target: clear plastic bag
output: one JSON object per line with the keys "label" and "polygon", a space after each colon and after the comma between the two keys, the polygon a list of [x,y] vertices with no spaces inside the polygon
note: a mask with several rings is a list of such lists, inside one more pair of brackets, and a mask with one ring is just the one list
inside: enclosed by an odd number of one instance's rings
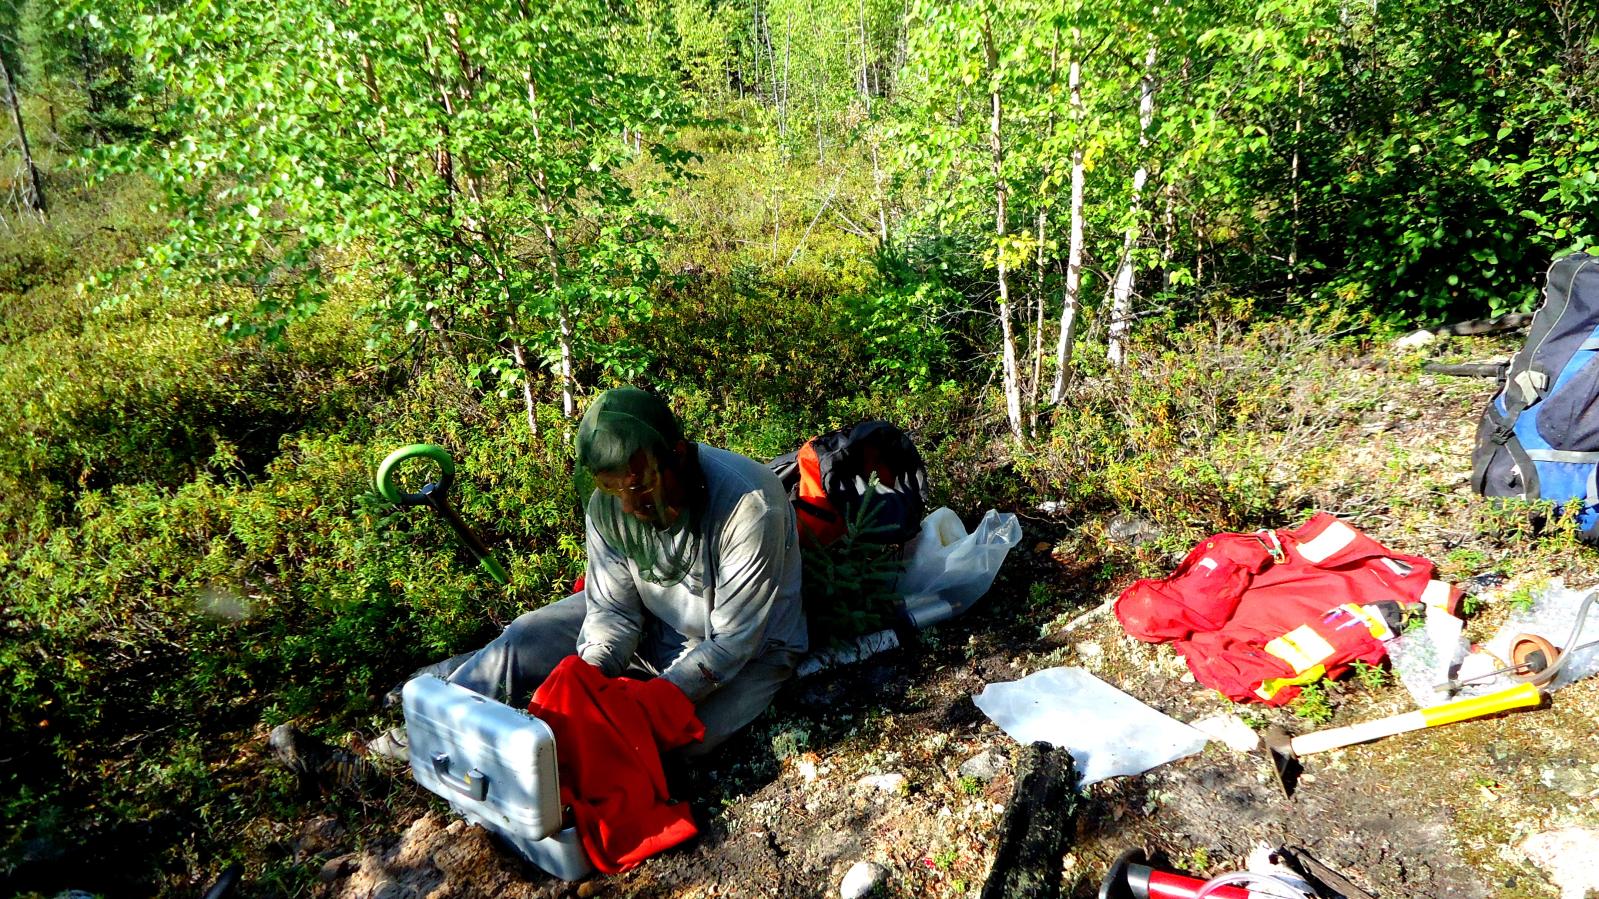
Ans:
{"label": "clear plastic bag", "polygon": [[1450,680],[1467,652],[1468,645],[1463,635],[1463,621],[1440,608],[1428,608],[1424,628],[1402,634],[1388,644],[1388,652],[1392,669],[1418,706],[1424,708],[1446,702],[1459,697],[1434,688]]}
{"label": "clear plastic bag", "polygon": [[[1567,589],[1562,578],[1553,578],[1533,595],[1527,607],[1516,609],[1479,651],[1469,651],[1459,620],[1437,611],[1429,611],[1426,630],[1404,634],[1390,645],[1390,658],[1394,669],[1420,708],[1463,697],[1488,695],[1521,682],[1507,674],[1486,676],[1508,664],[1515,636],[1527,633],[1542,635],[1564,651],[1576,649],[1546,689],[1553,691],[1599,672],[1599,646],[1574,649],[1582,644],[1599,639],[1599,600],[1589,610],[1583,627],[1574,640],[1569,637],[1587,591]],[[1470,682],[1448,692],[1434,688],[1453,680]]]}
{"label": "clear plastic bag", "polygon": [[948,619],[964,612],[988,591],[1006,555],[1022,538],[1022,528],[1016,515],[989,510],[973,531],[968,535],[958,516],[946,507],[940,507],[926,517],[917,536],[907,549],[906,567],[898,582],[897,590],[902,596],[906,616],[915,627],[922,628]]}
{"label": "clear plastic bag", "polygon": [[1042,670],[1017,681],[990,684],[974,698],[974,704],[1011,737],[1024,744],[1041,740],[1070,751],[1082,775],[1084,786],[1114,776],[1139,774],[1157,766],[1201,751],[1208,739],[1205,734],[1146,705],[1082,669],[1063,667]]}

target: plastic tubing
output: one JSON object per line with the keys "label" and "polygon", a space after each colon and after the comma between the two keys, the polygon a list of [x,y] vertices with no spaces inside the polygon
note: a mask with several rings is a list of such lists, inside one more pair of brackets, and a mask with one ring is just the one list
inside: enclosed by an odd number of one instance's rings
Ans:
{"label": "plastic tubing", "polygon": [[1235,871],[1221,874],[1205,882],[1194,895],[1196,899],[1202,899],[1216,893],[1224,887],[1244,887],[1252,896],[1273,897],[1277,899],[1306,899],[1309,894],[1285,880],[1274,875],[1255,873],[1247,871]]}
{"label": "plastic tubing", "polygon": [[1599,590],[1589,592],[1580,605],[1567,640],[1561,645],[1557,660],[1541,674],[1543,682],[1552,686],[1560,671],[1572,655],[1571,649],[1578,645],[1577,640],[1586,621],[1587,614],[1596,597],[1599,597]]}

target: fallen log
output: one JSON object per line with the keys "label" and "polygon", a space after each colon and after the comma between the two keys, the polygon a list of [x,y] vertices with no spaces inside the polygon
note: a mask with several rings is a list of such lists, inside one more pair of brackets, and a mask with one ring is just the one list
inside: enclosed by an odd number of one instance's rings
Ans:
{"label": "fallen log", "polygon": [[1474,363],[1428,363],[1423,365],[1423,370],[1429,373],[1463,377],[1503,378],[1510,364],[1507,360],[1498,362]]}
{"label": "fallen log", "polygon": [[993,865],[981,894],[981,899],[1059,899],[1062,879],[1062,859],[1080,800],[1078,788],[1081,777],[1069,752],[1041,741],[1022,748],[1016,766],[1016,785],[1000,825],[1000,839]]}
{"label": "fallen log", "polygon": [[1462,321],[1436,329],[1432,332],[1439,336],[1477,336],[1507,332],[1519,329],[1530,324],[1532,317],[1531,313],[1509,313],[1491,319]]}

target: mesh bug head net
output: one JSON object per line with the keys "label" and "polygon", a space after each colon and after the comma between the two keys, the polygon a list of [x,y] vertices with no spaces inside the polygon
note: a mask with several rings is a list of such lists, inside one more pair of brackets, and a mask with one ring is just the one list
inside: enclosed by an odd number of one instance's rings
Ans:
{"label": "mesh bug head net", "polygon": [[680,582],[696,556],[697,544],[693,505],[684,500],[688,492],[673,488],[678,474],[696,461],[691,449],[687,458],[678,457],[683,436],[677,419],[663,400],[638,388],[618,388],[599,395],[586,410],[577,433],[578,468],[592,477],[595,488],[588,501],[587,514],[602,538],[636,565],[642,578],[663,586]]}

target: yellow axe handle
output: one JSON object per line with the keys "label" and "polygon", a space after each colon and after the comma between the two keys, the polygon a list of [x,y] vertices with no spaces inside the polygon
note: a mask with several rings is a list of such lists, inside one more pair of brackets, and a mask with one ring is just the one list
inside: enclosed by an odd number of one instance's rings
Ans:
{"label": "yellow axe handle", "polygon": [[1420,710],[1426,726],[1431,727],[1494,714],[1508,710],[1539,705],[1543,697],[1542,691],[1536,684],[1526,683],[1485,695],[1460,699]]}
{"label": "yellow axe handle", "polygon": [[1542,702],[1542,691],[1534,684],[1522,684],[1495,693],[1457,700],[1409,713],[1313,733],[1294,738],[1291,747],[1296,757],[1343,747],[1409,731],[1487,716],[1512,709],[1535,706]]}

